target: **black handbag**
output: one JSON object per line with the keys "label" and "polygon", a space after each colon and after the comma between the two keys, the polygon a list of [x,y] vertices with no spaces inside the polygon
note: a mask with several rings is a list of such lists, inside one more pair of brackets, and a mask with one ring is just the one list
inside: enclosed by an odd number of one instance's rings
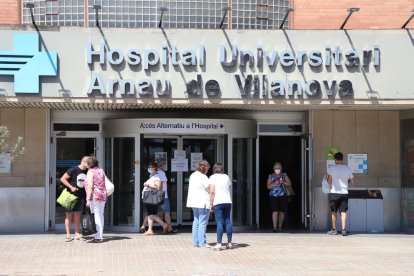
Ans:
{"label": "black handbag", "polygon": [[157,190],[152,190],[148,191],[144,191],[142,200],[144,204],[149,205],[159,205],[163,204],[165,197],[165,191]]}
{"label": "black handbag", "polygon": [[90,212],[90,211],[89,207],[87,213],[82,216],[81,224],[82,228],[82,235],[85,236],[91,235],[96,233],[96,227],[94,214]]}

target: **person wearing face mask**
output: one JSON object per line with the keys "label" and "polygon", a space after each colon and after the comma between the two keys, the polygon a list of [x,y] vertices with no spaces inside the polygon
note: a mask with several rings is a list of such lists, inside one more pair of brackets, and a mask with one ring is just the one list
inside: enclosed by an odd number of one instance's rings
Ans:
{"label": "person wearing face mask", "polygon": [[[160,160],[156,163],[158,168],[157,173],[160,178],[160,180],[162,183],[162,189],[165,193],[165,197],[164,202],[161,206],[162,211],[163,209],[164,215],[164,219],[165,221],[168,225],[168,230],[163,234],[172,233],[177,233],[178,229],[172,228],[170,209],[170,204],[168,196],[168,181],[167,177],[165,173],[165,168],[167,164],[165,160]],[[143,233],[147,230],[145,230],[148,225],[148,216],[145,216],[143,222],[143,223],[139,230],[140,233]]]}
{"label": "person wearing face mask", "polygon": [[288,187],[292,185],[290,180],[286,173],[282,173],[282,166],[280,162],[275,162],[273,165],[274,172],[269,175],[267,182],[267,189],[271,191],[269,191],[270,201],[270,205],[272,213],[273,232],[282,231],[282,227],[284,219],[284,214],[286,211],[288,203],[288,200],[284,186]]}
{"label": "person wearing face mask", "polygon": [[[147,204],[146,206],[148,218],[148,230],[142,235],[147,236],[153,235],[153,227],[154,221],[158,222],[163,228],[163,232],[167,232],[168,228],[168,224],[163,221],[158,215],[157,217],[158,210],[158,206],[154,205],[149,205]],[[150,178],[144,183],[144,188],[142,192],[144,195],[144,191],[151,190],[162,189],[162,182],[157,172],[157,166],[154,162],[150,162],[148,166],[147,172],[150,174]]]}

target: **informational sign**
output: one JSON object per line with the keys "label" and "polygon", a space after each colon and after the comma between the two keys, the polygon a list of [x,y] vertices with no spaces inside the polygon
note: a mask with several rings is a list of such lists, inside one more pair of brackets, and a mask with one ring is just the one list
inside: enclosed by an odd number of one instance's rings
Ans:
{"label": "informational sign", "polygon": [[340,148],[339,147],[329,146],[327,147],[326,148],[326,153],[327,167],[327,171],[330,167],[335,165],[334,157],[335,153],[340,152]]}
{"label": "informational sign", "polygon": [[195,171],[197,167],[197,166],[203,159],[203,154],[201,153],[191,153],[191,171]]}
{"label": "informational sign", "polygon": [[206,119],[202,121],[195,119],[161,119],[148,119],[144,120],[140,120],[138,124],[138,130],[142,133],[151,133],[174,134],[222,134],[226,133],[225,126],[225,122],[222,120]]}
{"label": "informational sign", "polygon": [[186,157],[186,152],[182,150],[174,150],[174,159],[185,159]]}
{"label": "informational sign", "polygon": [[188,159],[171,159],[171,171],[174,172],[180,172],[178,171],[187,172],[188,170]]}
{"label": "informational sign", "polygon": [[367,174],[368,172],[368,163],[367,154],[348,154],[348,165],[351,169],[353,174],[354,173]]}
{"label": "informational sign", "polygon": [[154,155],[156,164],[157,163],[161,162],[159,161],[164,161],[166,163],[165,167],[165,171],[169,170],[168,169],[168,159],[167,159],[168,157],[167,152],[155,152]]}
{"label": "informational sign", "polygon": [[0,153],[0,173],[10,173],[11,171],[11,154],[9,153]]}

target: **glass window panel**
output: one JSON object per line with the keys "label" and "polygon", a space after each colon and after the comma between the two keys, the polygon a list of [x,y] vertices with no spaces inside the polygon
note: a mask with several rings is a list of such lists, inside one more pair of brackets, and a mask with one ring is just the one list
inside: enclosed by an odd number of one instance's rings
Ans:
{"label": "glass window panel", "polygon": [[113,161],[114,166],[113,171],[113,183],[116,183],[117,188],[117,192],[112,195],[113,205],[113,225],[134,226],[135,202],[135,154],[135,143],[134,138],[126,137],[128,138],[114,138],[113,149]]}

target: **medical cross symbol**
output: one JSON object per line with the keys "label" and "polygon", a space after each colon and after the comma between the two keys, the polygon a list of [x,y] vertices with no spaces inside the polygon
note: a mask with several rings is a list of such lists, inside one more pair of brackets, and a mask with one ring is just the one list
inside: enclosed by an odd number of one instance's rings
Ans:
{"label": "medical cross symbol", "polygon": [[0,75],[14,75],[14,93],[39,93],[39,76],[56,76],[58,71],[57,64],[57,52],[39,52],[39,35],[36,33],[20,33],[14,35],[14,45],[15,49],[12,51],[0,51]]}

